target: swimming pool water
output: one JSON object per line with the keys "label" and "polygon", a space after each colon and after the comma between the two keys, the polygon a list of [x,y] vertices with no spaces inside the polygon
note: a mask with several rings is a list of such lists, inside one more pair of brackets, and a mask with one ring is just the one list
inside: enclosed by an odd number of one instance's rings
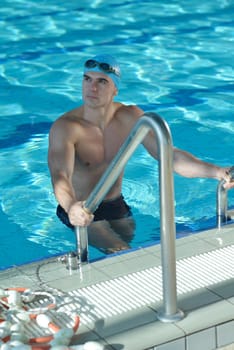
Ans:
{"label": "swimming pool water", "polygon": [[[137,104],[146,111],[157,112],[167,121],[171,129],[174,145],[191,152],[202,159],[222,165],[234,164],[234,155],[232,149],[234,129],[233,109],[234,85],[233,22],[234,6],[233,1],[224,0],[217,2],[209,0],[203,3],[199,1],[145,1],[95,1],[89,6],[86,1],[71,1],[67,3],[52,0],[36,2],[23,0],[13,1],[3,0],[0,10],[0,40],[1,44],[0,63],[1,106],[0,131],[0,160],[1,170],[0,189],[1,211],[0,268],[22,263],[71,250],[75,245],[74,235],[59,222],[55,215],[55,204],[46,162],[48,133],[52,122],[61,114],[81,103],[82,62],[95,53],[106,52],[116,55],[122,68],[122,84],[117,99],[127,104]],[[159,208],[157,163],[140,146],[126,167],[123,192],[128,202],[132,207],[137,223],[137,227],[133,247],[159,242]],[[186,179],[175,175],[175,199],[178,236],[214,225],[217,181],[204,179]],[[91,248],[90,252],[91,258],[99,256],[98,252]],[[234,201],[230,193],[229,205],[233,205]]]}

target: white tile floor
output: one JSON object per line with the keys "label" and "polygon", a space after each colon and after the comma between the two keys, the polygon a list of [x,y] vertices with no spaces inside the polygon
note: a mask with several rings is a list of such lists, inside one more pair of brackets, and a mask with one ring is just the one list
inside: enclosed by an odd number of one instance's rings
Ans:
{"label": "white tile floor", "polygon": [[[178,305],[185,313],[185,318],[175,323],[162,323],[157,318],[158,312],[162,307],[160,268],[161,260],[160,246],[155,246],[105,259],[91,264],[86,265],[77,271],[69,272],[62,263],[56,259],[52,259],[7,270],[0,273],[0,284],[2,288],[20,286],[42,290],[52,288],[61,291],[61,297],[70,297],[70,306],[79,312],[81,319],[81,326],[73,340],[74,344],[81,344],[90,340],[97,340],[105,345],[105,349],[141,350],[145,349],[164,350],[211,350],[229,345],[234,343],[234,255],[231,250],[234,245],[234,226],[230,225],[221,230],[211,230],[180,239],[176,241],[178,285]],[[199,288],[193,286],[196,280],[202,283]],[[155,283],[150,287],[151,275]],[[183,265],[189,267],[183,274]],[[209,282],[209,278],[214,278],[213,282]],[[198,268],[192,270],[196,263]],[[212,261],[210,267],[208,261]],[[219,271],[221,265],[223,270]]]}
{"label": "white tile floor", "polygon": [[218,350],[234,350],[234,344],[232,344],[227,346],[217,349]]}

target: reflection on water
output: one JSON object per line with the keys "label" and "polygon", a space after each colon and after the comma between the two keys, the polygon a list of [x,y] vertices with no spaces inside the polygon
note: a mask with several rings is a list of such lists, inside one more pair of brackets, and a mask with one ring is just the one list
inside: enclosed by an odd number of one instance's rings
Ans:
{"label": "reflection on water", "polygon": [[[233,49],[233,2],[226,0],[216,2],[209,0],[204,3],[181,1],[131,1],[113,0],[108,2],[94,1],[90,5],[85,1],[62,3],[55,1],[34,3],[23,0],[12,2],[3,0],[1,9],[0,34],[1,45],[0,62],[1,108],[0,131],[0,161],[1,169],[0,190],[3,227],[1,245],[10,245],[8,231],[14,239],[21,239],[19,246],[19,259],[37,258],[46,252],[52,254],[72,249],[74,242],[73,234],[65,229],[55,216],[55,204],[46,162],[48,133],[52,122],[61,114],[81,103],[81,92],[82,64],[87,57],[101,51],[115,54],[119,60],[122,68],[122,84],[117,99],[126,103],[135,103],[145,110],[157,112],[168,121],[172,133],[174,145],[187,150],[204,159],[222,165],[234,164],[232,148],[234,125],[233,115],[234,75],[232,55]],[[131,159],[126,169],[123,192],[137,219],[137,229],[133,246],[159,240],[158,164],[140,147]],[[215,213],[215,203],[216,181],[200,179],[184,179],[175,174],[175,197],[177,228],[182,236],[188,229],[193,231],[212,224]],[[25,242],[34,244],[34,248],[22,250]],[[234,201],[230,197],[230,206]],[[98,252],[91,250],[94,255]],[[37,251],[36,246],[42,249]]]}

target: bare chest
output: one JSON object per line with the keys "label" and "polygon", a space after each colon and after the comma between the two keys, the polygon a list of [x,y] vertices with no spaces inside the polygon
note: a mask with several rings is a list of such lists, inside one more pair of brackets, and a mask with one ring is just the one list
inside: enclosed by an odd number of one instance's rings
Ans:
{"label": "bare chest", "polygon": [[109,127],[104,132],[97,128],[91,128],[86,130],[83,138],[77,143],[76,148],[76,163],[78,166],[82,166],[90,168],[99,168],[106,167],[113,159],[119,150],[126,138],[126,133],[117,128]]}

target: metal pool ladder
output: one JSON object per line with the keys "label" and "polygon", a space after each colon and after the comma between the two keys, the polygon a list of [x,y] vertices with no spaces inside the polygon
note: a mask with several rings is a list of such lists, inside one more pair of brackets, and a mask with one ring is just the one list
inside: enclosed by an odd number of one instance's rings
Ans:
{"label": "metal pool ladder", "polygon": [[[177,308],[176,266],[175,247],[175,230],[174,207],[174,192],[173,169],[172,161],[173,153],[171,134],[167,123],[155,113],[145,113],[138,121],[128,137],[92,192],[86,201],[85,206],[89,211],[94,212],[120,174],[132,154],[148,133],[152,129],[156,136],[159,159],[159,181],[160,203],[160,221],[161,243],[161,253],[163,288],[163,296],[164,310],[157,316],[161,321],[168,322],[176,322],[184,317],[183,312]],[[86,227],[76,227],[75,231],[77,242],[77,253],[78,261],[81,265],[88,262],[88,236]]]}
{"label": "metal pool ladder", "polygon": [[[228,211],[227,204],[227,191],[224,186],[225,182],[225,180],[221,180],[218,185],[217,187],[216,204],[217,220],[217,224],[218,228],[221,228],[222,225],[226,224],[229,218],[229,215],[230,211]],[[232,166],[229,172],[231,181],[234,181],[234,166]]]}

